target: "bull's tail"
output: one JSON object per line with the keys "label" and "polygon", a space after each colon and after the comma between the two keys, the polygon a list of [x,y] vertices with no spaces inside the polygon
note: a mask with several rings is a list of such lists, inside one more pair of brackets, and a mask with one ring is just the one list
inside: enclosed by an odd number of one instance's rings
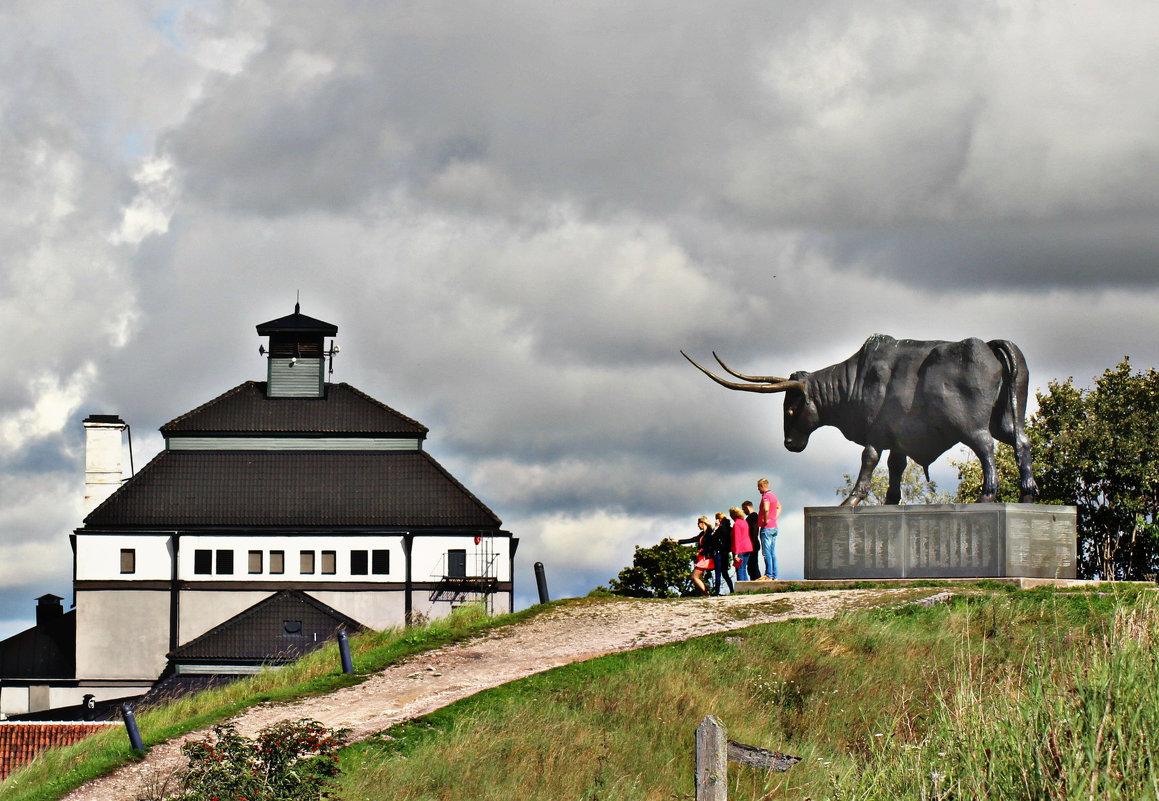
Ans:
{"label": "bull's tail", "polygon": [[1001,392],[1006,394],[1008,403],[1007,410],[1011,416],[1011,431],[1016,442],[1021,438],[1022,432],[1024,408],[1021,412],[1018,407],[1019,391],[1018,393],[1019,379],[1027,380],[1026,375],[1024,358],[1016,346],[1008,340],[993,340],[987,343],[1002,365],[1003,376]]}
{"label": "bull's tail", "polygon": [[1005,392],[1008,408],[1004,411],[1010,415],[1010,428],[1008,433],[1000,424],[994,427],[993,434],[1001,440],[1000,432],[1011,437],[1010,444],[1014,447],[1020,475],[1020,497],[1023,502],[1032,502],[1037,494],[1037,487],[1033,477],[1030,444],[1025,432],[1025,415],[1029,380],[1025,357],[1015,344],[1006,340],[994,340],[987,343],[1002,365],[1003,378],[1000,393]]}

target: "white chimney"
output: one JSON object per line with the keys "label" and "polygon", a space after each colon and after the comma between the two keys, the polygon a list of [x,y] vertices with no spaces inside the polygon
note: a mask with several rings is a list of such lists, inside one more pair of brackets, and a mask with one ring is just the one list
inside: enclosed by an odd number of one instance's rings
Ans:
{"label": "white chimney", "polygon": [[86,461],[84,517],[88,515],[119,488],[123,477],[122,468],[122,433],[128,425],[116,415],[91,415],[83,421],[86,432]]}

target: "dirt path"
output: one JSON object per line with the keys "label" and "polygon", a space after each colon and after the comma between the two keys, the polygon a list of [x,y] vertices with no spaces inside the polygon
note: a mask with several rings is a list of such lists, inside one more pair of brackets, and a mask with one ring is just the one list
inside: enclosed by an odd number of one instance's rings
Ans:
{"label": "dirt path", "polygon": [[[351,728],[357,741],[405,720],[419,717],[479,691],[558,666],[607,654],[775,621],[805,617],[830,618],[839,611],[917,597],[934,591],[875,589],[732,596],[659,602],[621,600],[559,608],[519,625],[507,627],[463,643],[425,653],[381,671],[358,685],[291,704],[267,705],[252,708],[235,718],[240,732],[250,735],[279,720],[313,718],[332,728]],[[183,764],[177,740],[154,747],[143,761],[84,785],[65,797],[65,801],[136,801],[155,797],[156,788]]]}

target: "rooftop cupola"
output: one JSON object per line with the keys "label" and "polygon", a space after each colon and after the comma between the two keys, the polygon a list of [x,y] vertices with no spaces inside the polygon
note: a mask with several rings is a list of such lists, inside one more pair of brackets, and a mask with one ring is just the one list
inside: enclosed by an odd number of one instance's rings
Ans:
{"label": "rooftop cupola", "polygon": [[293,314],[257,325],[258,336],[269,337],[268,346],[259,346],[259,353],[268,357],[267,397],[323,397],[325,392],[326,357],[332,358],[339,348],[331,342],[330,350],[325,350],[324,337],[335,337],[337,326],[300,314],[300,304],[296,303]]}

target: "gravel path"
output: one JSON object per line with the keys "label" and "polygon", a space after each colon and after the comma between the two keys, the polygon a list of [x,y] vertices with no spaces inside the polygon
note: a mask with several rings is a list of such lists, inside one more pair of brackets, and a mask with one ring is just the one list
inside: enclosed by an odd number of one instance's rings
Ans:
{"label": "gravel path", "polygon": [[[358,741],[403,721],[419,717],[479,691],[558,666],[607,654],[792,618],[834,616],[838,611],[911,599],[931,591],[873,589],[820,591],[730,596],[657,602],[620,599],[558,608],[519,625],[506,627],[471,640],[424,653],[381,671],[360,684],[299,702],[255,707],[234,718],[240,732],[251,735],[266,726],[285,719],[313,718],[332,728],[350,728]],[[157,788],[183,765],[178,740],[155,746],[145,759],[85,785],[65,797],[65,801],[137,801],[154,798]]]}

